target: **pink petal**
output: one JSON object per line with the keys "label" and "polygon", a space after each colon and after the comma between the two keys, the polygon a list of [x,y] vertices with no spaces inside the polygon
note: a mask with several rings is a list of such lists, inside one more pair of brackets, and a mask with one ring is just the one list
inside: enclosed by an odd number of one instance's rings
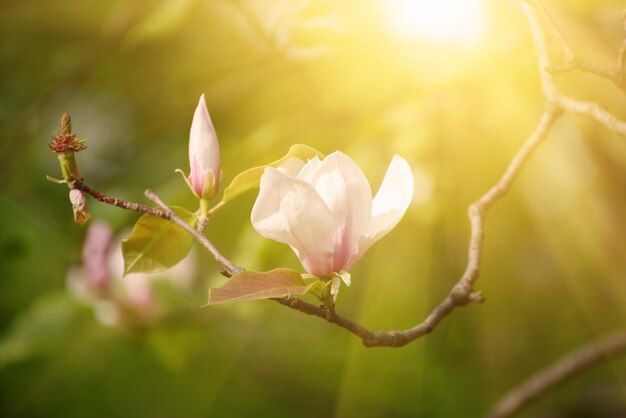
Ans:
{"label": "pink petal", "polygon": [[351,158],[340,152],[334,152],[321,161],[311,160],[301,171],[298,177],[305,180],[314,187],[339,223],[339,227],[334,237],[334,271],[342,270],[352,255],[358,251],[358,240],[368,226],[370,221],[372,204],[372,195],[369,183],[363,172]]}

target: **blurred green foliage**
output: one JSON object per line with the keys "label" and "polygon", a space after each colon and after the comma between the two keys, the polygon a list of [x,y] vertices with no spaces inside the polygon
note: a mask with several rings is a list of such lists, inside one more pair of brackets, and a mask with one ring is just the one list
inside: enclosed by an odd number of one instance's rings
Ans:
{"label": "blurred green foliage", "polygon": [[[395,152],[406,157],[416,171],[416,199],[402,223],[352,270],[353,286],[340,294],[337,310],[373,329],[406,328],[419,322],[443,297],[464,270],[469,229],[465,208],[495,182],[536,123],[543,105],[527,23],[517,1],[485,1],[485,34],[472,48],[393,36],[380,1],[334,2],[327,0],[58,0],[2,0],[0,14],[0,417],[241,417],[479,417],[505,391],[574,346],[623,325],[626,318],[626,142],[586,118],[569,116],[560,121],[506,198],[489,214],[480,288],[488,303],[456,311],[430,335],[401,349],[365,349],[356,338],[327,323],[264,301],[203,308],[208,287],[223,282],[210,255],[198,251],[199,284],[190,292],[176,293],[166,286],[160,290],[169,315],[148,325],[105,327],[65,290],[68,268],[80,264],[84,229],[74,224],[65,188],[45,182],[45,174],[58,175],[57,161],[46,145],[63,111],[71,112],[75,130],[88,141],[88,149],[76,157],[88,184],[113,196],[143,202],[143,189],[150,187],[170,203],[193,208],[195,201],[173,169],[186,167],[188,131],[197,98],[204,92],[220,141],[225,183],[245,169],[276,160],[294,143],[308,144],[327,154],[339,148],[355,159],[376,186]],[[618,359],[581,376],[528,410],[525,416],[604,417],[626,415],[626,362]],[[623,36],[621,18],[622,0],[554,0],[547,5],[579,54],[599,65],[612,65]],[[289,248],[261,239],[248,222],[255,193],[250,191],[211,219],[207,235],[236,263],[257,270],[300,266]],[[575,73],[561,76],[562,89],[579,97],[600,101],[619,117],[626,117],[625,97],[605,81]],[[91,214],[120,230],[132,226],[138,215],[91,202]]]}

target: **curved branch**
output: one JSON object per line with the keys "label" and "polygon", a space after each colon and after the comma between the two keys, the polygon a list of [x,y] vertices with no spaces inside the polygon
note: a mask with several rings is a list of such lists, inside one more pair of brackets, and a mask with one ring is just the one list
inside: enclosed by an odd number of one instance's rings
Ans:
{"label": "curved branch", "polygon": [[[481,292],[474,292],[473,287],[479,276],[481,255],[484,238],[484,223],[489,209],[510,190],[516,178],[534,151],[546,138],[554,123],[564,111],[588,115],[614,132],[626,136],[626,123],[611,114],[596,103],[580,101],[563,95],[558,89],[552,74],[545,70],[550,67],[550,59],[548,51],[545,30],[536,5],[530,1],[522,3],[528,19],[536,50],[542,87],[546,102],[545,109],[541,118],[530,137],[526,140],[496,184],[468,208],[471,231],[470,241],[468,247],[468,259],[465,271],[446,297],[421,323],[405,330],[371,331],[347,318],[340,316],[332,309],[316,306],[292,297],[286,297],[275,300],[283,305],[306,314],[317,316],[345,329],[362,339],[365,346],[402,346],[431,332],[443,318],[455,309],[472,302],[481,303],[484,299]],[[108,197],[88,187],[78,179],[73,186],[93,196],[100,201],[130,210],[147,213],[167,219],[175,223],[192,235],[224,267],[223,273],[228,277],[242,270],[222,255],[212,243],[199,231],[192,228],[176,215],[160,198],[147,189],[146,196],[159,205],[163,209],[156,209],[147,206]],[[626,42],[620,53],[620,64],[623,68],[626,54]],[[561,34],[557,31],[557,36],[565,43]],[[551,19],[544,9],[544,17]]]}
{"label": "curved branch", "polygon": [[551,127],[561,113],[557,107],[548,105],[534,131],[515,156],[498,182],[479,199],[468,207],[471,227],[471,236],[468,251],[468,262],[464,273],[443,301],[430,313],[426,319],[414,327],[404,330],[378,331],[370,331],[352,321],[323,309],[294,298],[284,298],[276,300],[281,304],[308,314],[317,316],[346,329],[361,338],[364,345],[369,347],[380,346],[399,347],[407,344],[431,332],[441,320],[455,309],[471,302],[480,303],[484,301],[482,293],[473,291],[473,286],[479,276],[481,255],[484,238],[484,224],[487,212],[494,204],[508,192],[517,176],[533,152],[546,137]]}
{"label": "curved branch", "polygon": [[[319,307],[293,297],[286,297],[275,300],[283,305],[307,314],[316,316],[347,330],[360,338],[366,347],[398,347],[403,346],[431,332],[443,318],[458,307],[464,306],[471,302],[482,303],[484,299],[482,293],[473,291],[473,286],[479,276],[480,262],[484,237],[484,223],[487,212],[511,187],[515,179],[532,153],[546,137],[552,125],[560,114],[559,108],[548,105],[536,128],[517,153],[498,182],[468,208],[471,228],[471,237],[468,249],[468,262],[463,274],[446,297],[421,323],[405,330],[371,331],[351,320],[323,307]],[[202,233],[188,225],[155,194],[149,190],[144,191],[147,197],[161,207],[162,211],[132,202],[126,202],[103,195],[80,182],[81,189],[103,202],[127,209],[152,214],[172,221],[194,237],[205,249],[211,253],[217,262],[223,266],[227,277],[242,270],[220,253],[217,249]]]}
{"label": "curved branch", "polygon": [[181,218],[155,194],[147,188],[144,193],[149,199],[161,207],[167,213],[167,219],[176,224],[195,238],[206,250],[210,252],[218,263],[224,267],[226,276],[229,277],[243,270],[236,266],[219,252],[219,250],[199,231],[195,229],[188,224]]}
{"label": "curved branch", "polygon": [[542,12],[560,43],[565,55],[565,63],[561,65],[551,64],[543,68],[549,73],[555,75],[561,74],[573,71],[579,71],[597,76],[611,82],[624,93],[626,93],[626,86],[624,76],[626,69],[624,66],[624,61],[626,54],[626,39],[623,43],[618,55],[616,62],[616,66],[612,68],[607,68],[589,63],[575,53],[573,48],[567,40],[559,26],[554,19],[548,12],[543,3],[538,0],[526,0],[530,3],[534,3],[534,7],[540,7]]}
{"label": "curved branch", "polygon": [[165,210],[161,210],[137,203],[123,200],[122,199],[114,198],[99,192],[86,185],[82,180],[74,180],[70,186],[72,188],[80,190],[90,195],[100,202],[106,203],[124,209],[132,211],[139,212],[166,219],[170,220],[170,215]]}
{"label": "curved branch", "polygon": [[506,418],[515,414],[525,406],[568,379],[605,360],[610,357],[626,354],[626,329],[587,344],[563,357],[551,365],[532,376],[520,385],[507,393],[488,414],[488,418]]}
{"label": "curved branch", "polygon": [[[536,51],[543,92],[548,101],[558,106],[563,110],[576,114],[587,115],[615,133],[626,137],[626,123],[615,116],[598,103],[578,100],[563,94],[558,88],[553,77],[555,73],[548,50],[545,24],[547,20],[555,28],[558,39],[562,44],[566,51],[571,51],[571,48],[551,17],[544,8],[539,6],[533,1],[523,2],[523,7],[528,19]],[[619,65],[623,67],[626,54],[626,40],[618,58]],[[622,75],[622,71],[615,73]]]}
{"label": "curved branch", "polygon": [[90,195],[99,201],[124,209],[147,214],[169,220],[183,229],[191,235],[208,251],[212,254],[217,262],[224,267],[223,273],[228,277],[243,270],[236,266],[220,253],[214,245],[204,236],[200,230],[196,230],[190,226],[156,195],[149,190],[145,190],[145,195],[152,201],[162,208],[160,209],[154,208],[141,204],[111,197],[95,190],[87,185],[81,180],[74,180],[69,186],[72,188],[80,190]]}
{"label": "curved branch", "polygon": [[619,135],[626,136],[626,123],[609,112],[601,105],[599,103],[582,101],[563,96],[559,98],[559,104],[563,109],[572,113],[586,115],[594,119],[608,129]]}

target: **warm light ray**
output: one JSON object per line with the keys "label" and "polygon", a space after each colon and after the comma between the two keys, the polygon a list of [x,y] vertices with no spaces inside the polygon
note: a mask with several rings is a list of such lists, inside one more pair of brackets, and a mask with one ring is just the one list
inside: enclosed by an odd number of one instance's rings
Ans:
{"label": "warm light ray", "polygon": [[383,0],[381,3],[392,31],[400,38],[406,40],[426,39],[439,42],[470,46],[475,45],[482,35],[485,23],[484,8],[481,0]]}

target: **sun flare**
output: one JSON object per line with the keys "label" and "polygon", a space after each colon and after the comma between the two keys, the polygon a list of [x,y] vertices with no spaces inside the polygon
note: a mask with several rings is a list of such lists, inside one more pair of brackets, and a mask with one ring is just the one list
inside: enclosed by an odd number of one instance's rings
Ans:
{"label": "sun flare", "polygon": [[480,39],[484,30],[485,22],[485,14],[482,0],[382,0],[381,4],[384,10],[390,28],[396,36],[404,40],[412,41],[420,39],[466,46],[475,45]]}

